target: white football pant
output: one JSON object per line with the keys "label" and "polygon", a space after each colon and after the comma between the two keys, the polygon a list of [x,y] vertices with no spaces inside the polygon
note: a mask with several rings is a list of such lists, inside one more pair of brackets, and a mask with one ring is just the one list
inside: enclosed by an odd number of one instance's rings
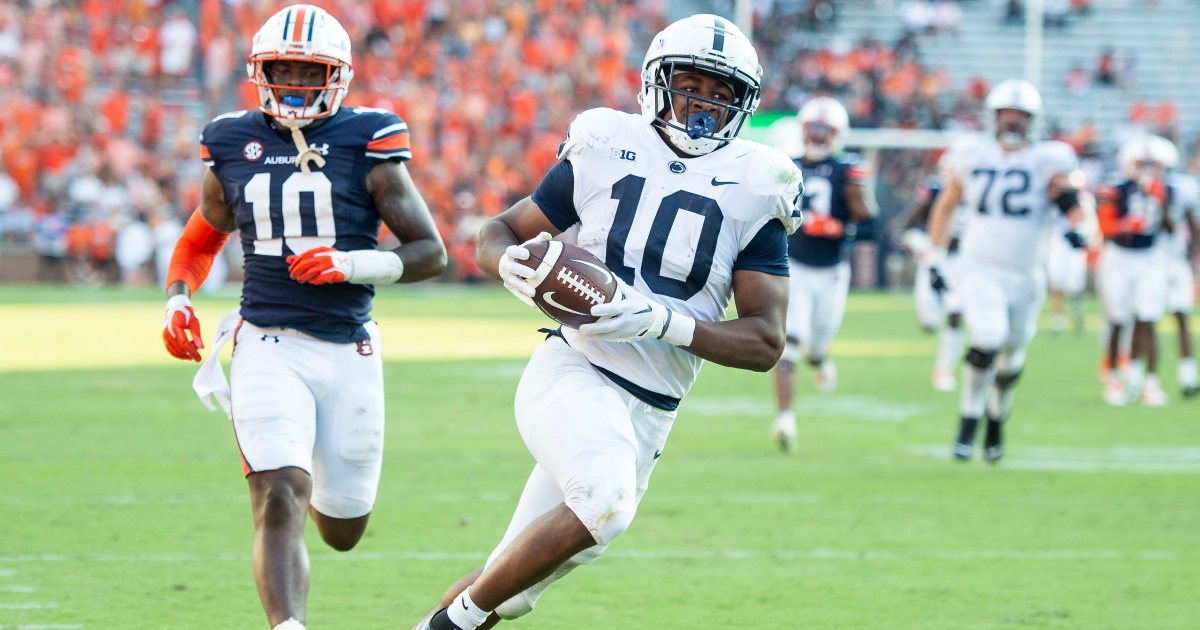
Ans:
{"label": "white football pant", "polygon": [[1169,313],[1190,313],[1194,305],[1195,299],[1195,292],[1193,271],[1190,261],[1184,257],[1172,256],[1167,259],[1166,264],[1167,286],[1167,309]]}
{"label": "white football pant", "polygon": [[247,474],[295,466],[311,474],[313,481],[311,505],[322,514],[339,519],[358,518],[372,511],[380,476],[384,438],[384,401],[380,336],[374,322],[365,324],[371,340],[357,343],[340,344],[327,342],[287,328],[261,328],[243,321],[237,332],[230,373],[233,427]]}
{"label": "white football pant", "polygon": [[550,576],[502,604],[494,611],[504,619],[514,619],[530,612],[543,592],[552,584],[578,566],[594,561],[631,523],[677,413],[651,407],[612,382],[589,363],[583,354],[554,336],[535,349],[518,385],[515,400],[515,413],[518,430],[537,463],[528,480],[505,535],[487,561],[489,565],[536,519],[561,504],[566,504],[594,536],[597,545],[574,556]]}
{"label": "white football pant", "polygon": [[913,301],[916,305],[917,315],[917,322],[924,329],[933,332],[946,323],[946,316],[962,312],[962,302],[959,298],[958,285],[959,270],[961,258],[956,254],[948,254],[939,268],[948,288],[939,296],[929,283],[929,265],[917,265],[917,275],[913,277]]}
{"label": "white football pant", "polygon": [[789,259],[790,275],[790,294],[787,317],[787,338],[797,340],[810,360],[824,359],[841,325],[844,316],[850,279],[850,264],[844,261],[831,267],[812,267]]}
{"label": "white football pant", "polygon": [[968,331],[969,347],[991,352],[1023,353],[1025,347],[1032,341],[1037,329],[1037,321],[1046,293],[1045,277],[1041,271],[1021,272],[979,261],[963,261],[961,279],[964,320]]}
{"label": "white football pant", "polygon": [[1166,260],[1159,248],[1133,249],[1122,247],[1110,242],[1105,245],[1100,262],[1102,297],[1108,322],[1120,325],[1129,325],[1134,321],[1155,322],[1162,318],[1166,308],[1167,294],[1167,281]]}
{"label": "white football pant", "polygon": [[1070,296],[1074,296],[1082,293],[1086,287],[1087,273],[1087,250],[1082,248],[1074,249],[1065,238],[1056,233],[1051,237],[1047,257],[1047,278],[1049,289]]}

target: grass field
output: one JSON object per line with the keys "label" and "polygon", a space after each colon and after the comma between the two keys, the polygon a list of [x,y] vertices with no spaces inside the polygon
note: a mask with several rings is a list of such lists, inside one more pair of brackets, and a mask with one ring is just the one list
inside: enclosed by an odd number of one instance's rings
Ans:
{"label": "grass field", "polygon": [[[1190,630],[1200,625],[1200,401],[1174,401],[1167,409],[1105,408],[1095,376],[1096,336],[1039,336],[1032,348],[1009,428],[1010,454],[999,467],[946,460],[956,421],[957,395],[933,393],[928,384],[933,339],[918,333],[907,296],[853,295],[835,354],[842,380],[836,395],[817,396],[805,375],[800,390],[801,450],[793,457],[776,453],[766,434],[772,415],[770,376],[707,365],[681,413],[635,523],[601,560],[554,586],[519,628],[713,628],[980,629],[1039,628]],[[162,302],[157,294],[3,287],[0,304],[0,629],[266,628],[248,563],[252,531],[244,480],[227,419],[203,409],[189,388],[194,367],[167,359],[159,341]],[[512,397],[524,360],[546,321],[500,291],[433,288],[384,291],[375,304],[386,345],[388,439],[379,500],[365,540],[350,554],[333,553],[309,530],[313,583],[309,604],[309,628],[408,629],[454,579],[480,564],[501,535],[532,463],[512,424]],[[202,320],[211,328],[233,298],[198,300]],[[1166,386],[1174,392],[1174,336],[1164,334]]]}

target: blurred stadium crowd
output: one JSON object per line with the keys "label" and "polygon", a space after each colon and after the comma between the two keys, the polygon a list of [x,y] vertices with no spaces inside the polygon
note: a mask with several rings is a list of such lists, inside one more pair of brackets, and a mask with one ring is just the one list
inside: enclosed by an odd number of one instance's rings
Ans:
{"label": "blurred stadium crowd", "polygon": [[[242,64],[252,35],[267,17],[289,2],[274,0],[22,0],[0,4],[0,99],[9,115],[0,118],[0,247],[37,252],[41,279],[90,283],[117,278],[135,286],[159,279],[186,217],[197,206],[203,166],[197,155],[197,133],[207,119],[226,110],[257,107]],[[594,106],[635,109],[642,55],[651,36],[666,25],[667,0],[316,0],[345,24],[354,41],[355,77],[345,104],[384,107],[398,112],[411,127],[414,155],[410,168],[436,218],[453,257],[448,279],[470,280],[481,276],[474,263],[474,236],[482,221],[530,193],[551,164],[566,127],[577,112]],[[837,23],[833,0],[778,0],[757,3],[755,39],[766,72],[761,111],[795,111],[812,93],[834,94],[848,106],[854,127],[978,129],[980,105],[990,85],[980,78],[955,87],[943,72],[920,62],[921,39],[954,33],[954,11],[942,0],[928,4],[929,25],[906,30],[896,42],[813,37]],[[880,168],[883,185],[908,191],[936,156],[891,151]],[[1057,131],[1086,154],[1098,139],[1093,129]],[[1137,113],[1161,132],[1164,115],[1143,105]]]}

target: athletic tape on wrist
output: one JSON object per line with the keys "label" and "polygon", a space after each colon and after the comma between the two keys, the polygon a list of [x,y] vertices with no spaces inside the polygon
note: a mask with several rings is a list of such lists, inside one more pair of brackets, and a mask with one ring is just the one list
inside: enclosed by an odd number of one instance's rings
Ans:
{"label": "athletic tape on wrist", "polygon": [[355,250],[347,252],[352,263],[352,268],[346,282],[354,284],[387,284],[396,282],[402,277],[404,269],[403,263],[399,256],[393,251],[367,250]]}
{"label": "athletic tape on wrist", "polygon": [[662,335],[659,338],[675,346],[684,347],[690,345],[693,339],[696,323],[695,318],[667,309],[667,318]]}

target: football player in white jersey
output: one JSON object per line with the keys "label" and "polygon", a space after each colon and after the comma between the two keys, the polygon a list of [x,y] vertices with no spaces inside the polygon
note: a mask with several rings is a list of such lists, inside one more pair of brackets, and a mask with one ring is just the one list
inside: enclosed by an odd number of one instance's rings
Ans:
{"label": "football player in white jersey", "polygon": [[1174,194],[1166,179],[1168,169],[1179,159],[1173,146],[1154,136],[1146,135],[1131,139],[1118,151],[1119,178],[1098,190],[1098,219],[1106,241],[1100,262],[1101,290],[1106,318],[1110,326],[1107,349],[1109,365],[1116,365],[1122,332],[1132,328],[1132,357],[1123,382],[1118,372],[1112,369],[1105,379],[1104,400],[1111,405],[1124,405],[1131,396],[1150,406],[1166,405],[1168,398],[1162,388],[1157,372],[1158,354],[1154,325],[1164,314],[1167,297],[1166,253],[1159,239],[1174,228],[1170,217]]}
{"label": "football player in white jersey", "polygon": [[804,104],[798,114],[803,155],[796,162],[803,174],[805,185],[802,207],[805,218],[803,229],[789,236],[790,291],[787,325],[787,345],[775,373],[778,412],[771,429],[772,436],[785,452],[797,449],[797,427],[792,405],[796,365],[802,354],[812,369],[817,390],[831,393],[837,384],[837,369],[827,353],[843,319],[850,280],[850,266],[846,258],[855,233],[855,224],[868,221],[877,215],[877,205],[866,189],[871,171],[854,156],[842,152],[849,129],[849,117],[844,107],[832,97],[816,97]]}
{"label": "football player in white jersey", "polygon": [[1036,321],[1045,297],[1044,247],[1054,215],[1064,212],[1074,226],[1082,219],[1078,189],[1067,176],[1078,168],[1074,149],[1061,142],[1035,140],[1036,123],[1042,109],[1040,94],[1030,83],[1020,80],[1007,80],[997,85],[987,96],[985,117],[994,134],[958,138],[942,158],[944,187],[932,210],[930,233],[935,248],[929,277],[935,289],[944,285],[938,263],[950,238],[950,222],[955,208],[964,200],[968,214],[962,238],[960,279],[965,321],[969,335],[961,397],[959,434],[952,451],[956,458],[969,459],[973,454],[978,424],[986,409],[985,459],[994,462],[1003,455],[1002,427],[1010,412],[1014,388],[1025,363],[1026,348],[1036,332]]}
{"label": "football player in white jersey", "polygon": [[[585,111],[575,119],[559,152],[560,161],[545,177],[535,193],[482,227],[479,265],[532,307],[531,271],[520,262],[530,254],[523,244],[545,240],[578,224],[577,244],[601,258],[619,280],[623,297],[592,309],[607,319],[575,329],[560,328],[535,350],[516,390],[516,427],[537,463],[525,487],[508,530],[483,568],[461,579],[446,592],[438,610],[419,624],[418,628],[473,630],[530,613],[542,592],[577,566],[592,562],[629,526],[675,417],[677,404],[691,387],[704,360],[765,372],[776,364],[784,348],[788,286],[786,236],[798,226],[802,174],[780,151],[736,138],[738,130],[758,105],[761,71],[753,46],[733,24],[713,15],[695,15],[672,24],[653,38],[642,69],[641,116],[602,108]],[[724,321],[729,297],[736,297],[738,318]]]}
{"label": "football player in white jersey", "polygon": [[1167,310],[1174,315],[1178,325],[1179,361],[1177,368],[1177,376],[1183,397],[1191,397],[1200,392],[1200,381],[1197,374],[1197,363],[1194,356],[1188,320],[1195,301],[1195,278],[1191,262],[1200,236],[1200,183],[1193,174],[1171,173],[1167,179],[1175,197],[1173,222],[1176,227],[1172,234],[1163,234],[1162,245],[1166,252],[1167,275],[1168,279],[1167,300]]}
{"label": "football player in white jersey", "polygon": [[930,211],[942,188],[940,176],[932,174],[919,184],[915,193],[916,205],[904,224],[903,243],[917,260],[917,269],[914,278],[914,301],[918,324],[928,332],[938,332],[938,342],[931,384],[936,391],[951,392],[957,388],[957,380],[954,375],[954,368],[959,360],[962,347],[961,313],[962,309],[959,297],[957,274],[959,259],[958,255],[964,218],[968,214],[959,207],[954,213],[952,233],[944,258],[938,263],[946,289],[939,292],[932,287],[929,278],[929,263],[933,247],[928,234],[928,224]]}

